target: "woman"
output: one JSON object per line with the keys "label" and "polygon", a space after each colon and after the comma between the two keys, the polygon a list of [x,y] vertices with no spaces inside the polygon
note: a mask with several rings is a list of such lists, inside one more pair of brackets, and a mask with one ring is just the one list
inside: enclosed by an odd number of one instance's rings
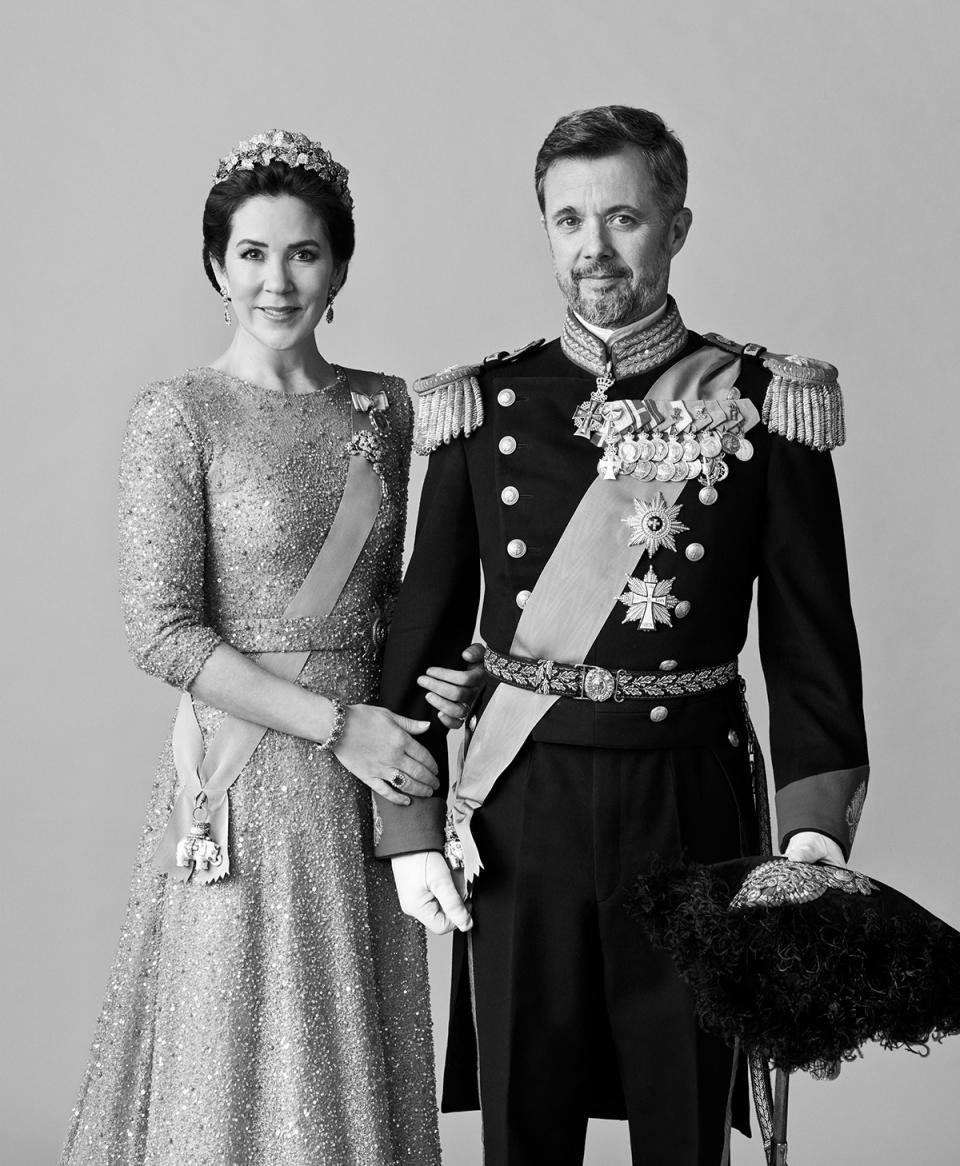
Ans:
{"label": "woman", "polygon": [[[430,796],[437,785],[435,761],[415,738],[428,727],[375,706],[384,622],[399,584],[409,455],[410,405],[401,379],[334,367],[318,351],[313,332],[343,286],[355,241],[347,171],[304,135],[272,131],[242,145],[221,162],[204,211],[204,266],[239,326],[227,351],[213,364],[148,388],[133,405],[121,460],[121,590],[129,639],[139,665],[185,691],[153,790],[117,961],[62,1164],[264,1166],[431,1164],[439,1161],[425,951],[420,926],[400,914],[389,867],[373,860],[372,789],[395,803]],[[478,671],[434,670],[420,681],[447,726],[461,722]]]}

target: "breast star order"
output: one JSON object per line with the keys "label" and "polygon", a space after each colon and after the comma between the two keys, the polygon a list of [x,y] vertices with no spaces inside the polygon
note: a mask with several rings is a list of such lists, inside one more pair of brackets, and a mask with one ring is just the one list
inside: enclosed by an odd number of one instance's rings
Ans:
{"label": "breast star order", "polygon": [[627,589],[619,597],[619,601],[629,608],[622,622],[636,622],[639,630],[647,631],[656,630],[656,624],[663,624],[672,627],[671,610],[677,606],[678,599],[670,592],[675,579],[659,580],[651,565],[642,580],[627,575]]}
{"label": "breast star order", "polygon": [[678,521],[677,516],[682,508],[681,504],[668,506],[662,492],[658,492],[651,502],[634,498],[634,514],[622,520],[630,529],[629,547],[641,545],[651,559],[657,551],[664,547],[671,551],[676,551],[675,536],[690,528]]}

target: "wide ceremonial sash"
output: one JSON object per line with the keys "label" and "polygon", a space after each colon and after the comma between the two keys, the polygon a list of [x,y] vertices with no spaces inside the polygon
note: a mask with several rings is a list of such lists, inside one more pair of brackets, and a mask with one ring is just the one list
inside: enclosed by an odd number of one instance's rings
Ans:
{"label": "wide ceremonial sash", "polygon": [[[611,481],[598,476],[588,488],[541,573],[521,614],[509,655],[581,665],[625,588],[625,577],[632,574],[645,548],[628,545],[623,519],[633,512],[633,499],[651,501],[661,492],[669,507],[674,504],[687,483],[642,482],[629,474]],[[453,784],[451,806],[454,824],[462,846],[466,879],[469,883],[483,867],[469,826],[473,812],[482,805],[500,775],[513,760],[529,735],[559,697],[521,689],[501,682],[486,707],[471,740],[459,776]],[[653,385],[645,399],[668,401],[715,400],[734,387],[740,370],[740,360],[714,347],[705,347],[672,365]],[[756,410],[739,400],[746,430],[758,421]]]}
{"label": "wide ceremonial sash", "polygon": [[[228,714],[205,749],[190,693],[183,692],[173,730],[172,745],[180,789],[153,861],[155,869],[178,881],[213,882],[229,874],[229,804],[227,792],[240,775],[268,730],[264,727]],[[373,528],[383,495],[381,481],[366,456],[351,456],[342,497],[329,532],[307,576],[283,613],[283,619],[327,617],[332,611]],[[220,845],[220,861],[208,870],[176,864],[177,843],[189,834],[198,805],[207,813],[212,841]],[[310,655],[309,651],[262,652],[250,656],[260,667],[290,682],[297,680]],[[370,411],[378,401],[354,393],[354,434],[370,425]]]}

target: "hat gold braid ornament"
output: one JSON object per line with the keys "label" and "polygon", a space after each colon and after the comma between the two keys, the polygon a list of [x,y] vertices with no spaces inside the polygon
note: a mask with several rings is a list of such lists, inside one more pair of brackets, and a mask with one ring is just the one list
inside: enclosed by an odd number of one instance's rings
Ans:
{"label": "hat gold braid ornament", "polygon": [[349,172],[319,143],[296,131],[271,129],[239,144],[231,153],[221,158],[213,178],[213,185],[220,183],[236,170],[251,170],[257,165],[267,165],[274,161],[281,162],[292,168],[298,167],[315,172],[327,181],[347,210],[352,212],[354,205],[348,184]]}

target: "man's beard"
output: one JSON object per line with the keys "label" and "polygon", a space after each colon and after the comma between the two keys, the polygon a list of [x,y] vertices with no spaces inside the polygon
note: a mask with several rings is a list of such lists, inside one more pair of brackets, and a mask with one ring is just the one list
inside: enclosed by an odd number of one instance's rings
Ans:
{"label": "man's beard", "polygon": [[[599,264],[574,270],[566,277],[556,273],[557,282],[570,307],[587,323],[604,328],[616,328],[628,325],[651,313],[663,299],[668,283],[670,257],[666,247],[657,258],[654,266],[641,273],[629,282],[632,272],[616,263]],[[581,282],[584,278],[608,275],[623,276],[627,280],[588,295],[582,295]]]}

